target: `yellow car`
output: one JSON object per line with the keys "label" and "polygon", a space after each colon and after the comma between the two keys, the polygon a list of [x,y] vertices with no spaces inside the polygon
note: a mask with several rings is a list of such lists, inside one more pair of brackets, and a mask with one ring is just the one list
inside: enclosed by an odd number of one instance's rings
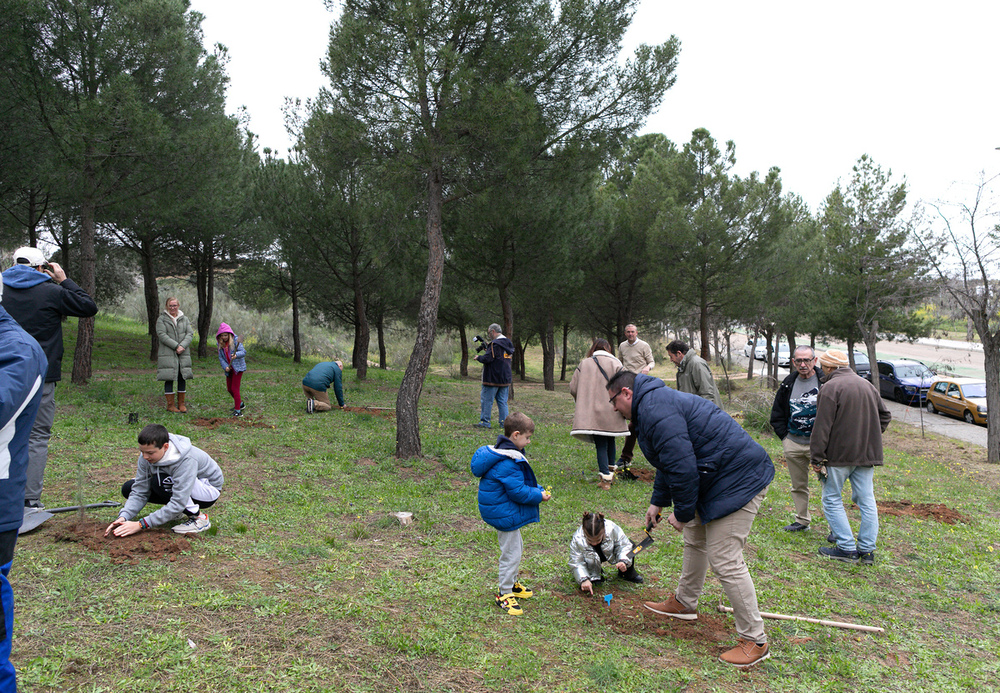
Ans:
{"label": "yellow car", "polygon": [[934,380],[926,396],[926,408],[929,413],[937,412],[963,418],[966,422],[986,425],[987,421],[986,386],[985,380],[960,377],[945,377]]}

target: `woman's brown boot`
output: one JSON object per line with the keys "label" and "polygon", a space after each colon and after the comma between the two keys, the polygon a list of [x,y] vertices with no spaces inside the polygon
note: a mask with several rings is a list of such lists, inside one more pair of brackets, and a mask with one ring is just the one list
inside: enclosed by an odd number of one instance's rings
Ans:
{"label": "woman's brown boot", "polygon": [[185,392],[178,392],[177,395],[178,399],[177,408],[180,413],[187,413],[187,409],[185,405]]}
{"label": "woman's brown boot", "polygon": [[177,413],[180,411],[175,404],[175,395],[172,393],[165,395],[167,403],[167,411]]}

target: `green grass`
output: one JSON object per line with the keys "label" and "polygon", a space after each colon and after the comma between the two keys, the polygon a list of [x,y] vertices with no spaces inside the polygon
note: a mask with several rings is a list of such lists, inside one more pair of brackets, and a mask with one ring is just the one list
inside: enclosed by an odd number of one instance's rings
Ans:
{"label": "green grass", "polygon": [[[670,628],[633,609],[634,620],[614,622],[578,592],[566,569],[567,543],[585,509],[602,510],[638,537],[650,488],[639,482],[598,490],[593,450],[569,437],[573,405],[564,382],[548,393],[540,385],[539,358],[530,359],[531,382],[516,382],[511,409],[527,412],[537,424],[529,454],[540,483],[553,486],[554,500],[541,506],[542,522],[526,529],[521,579],[536,592],[521,617],[508,617],[492,604],[498,550],[495,532],[480,521],[468,461],[475,448],[496,436],[471,427],[478,420],[479,372],[460,380],[446,363],[427,379],[420,405],[424,459],[395,460],[394,419],[339,411],[308,416],[299,382],[310,366],[264,350],[250,351],[244,385],[248,417],[261,427],[225,423],[214,430],[193,424],[197,417],[225,417],[231,406],[215,356],[196,361],[186,416],[166,414],[142,327],[123,319],[98,319],[93,382],[82,388],[68,383],[74,329],[67,328],[66,382],[60,383],[44,500],[51,506],[118,498],[120,485],[135,470],[135,433],[144,424],[160,421],[214,455],[226,474],[225,492],[211,514],[214,535],[192,537],[192,550],[171,561],[145,559],[121,565],[77,543],[54,539],[72,520],[59,515],[19,541],[11,577],[17,599],[14,650],[22,691],[576,691],[905,691],[996,690],[1000,674],[1000,540],[998,470],[982,464],[982,450],[941,439],[920,440],[914,429],[894,425],[887,441],[887,465],[876,473],[877,499],[943,504],[972,518],[966,525],[883,515],[875,567],[850,566],[821,560],[815,555],[826,534],[822,520],[805,536],[780,531],[793,518],[786,471],[781,462],[746,549],[763,610],[883,626],[886,634],[874,635],[791,621],[766,621],[773,657],[751,673],[739,673],[715,661],[719,652],[735,639],[731,618],[714,613],[723,591],[710,576],[701,605],[704,629],[714,617],[728,634],[715,644],[673,636]],[[663,525],[640,567],[646,586],[610,584],[619,603],[660,596],[673,589],[681,563],[681,540]],[[367,382],[345,377],[347,404],[393,407],[401,372],[370,369]],[[390,515],[401,510],[413,512],[417,522],[402,528]],[[781,455],[777,439],[758,435],[775,460]],[[88,517],[110,523],[114,511],[95,511]],[[673,380],[669,362],[653,373]]]}

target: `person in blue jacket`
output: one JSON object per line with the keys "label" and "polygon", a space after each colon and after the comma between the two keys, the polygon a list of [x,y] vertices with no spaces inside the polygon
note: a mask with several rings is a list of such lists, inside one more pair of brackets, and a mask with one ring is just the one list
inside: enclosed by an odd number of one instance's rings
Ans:
{"label": "person in blue jacket", "polygon": [[523,547],[520,528],[540,520],[539,504],[551,498],[551,494],[539,485],[523,451],[530,442],[534,429],[533,421],[522,413],[516,412],[506,417],[504,424],[505,435],[499,435],[495,445],[478,447],[471,460],[471,472],[480,479],[478,497],[479,510],[484,521],[497,530],[500,549],[498,590],[494,603],[510,615],[520,615],[522,611],[516,599],[532,597],[533,593],[517,581]]}
{"label": "person in blue jacket", "polygon": [[328,362],[322,362],[313,367],[302,380],[302,386],[307,398],[306,413],[330,411],[332,407],[327,389],[332,385],[338,404],[342,409],[345,405],[342,383],[342,375],[343,363],[337,360]]}
{"label": "person in blue jacket", "polygon": [[[13,625],[13,594],[8,578],[11,569],[18,530],[21,526],[25,512],[36,512],[24,506],[25,488],[29,458],[29,439],[42,397],[48,364],[45,353],[39,344],[0,306],[0,617],[0,693],[16,693],[16,673],[10,661]],[[0,305],[3,297],[3,284],[0,282]]]}
{"label": "person in blue jacket", "polygon": [[769,658],[769,650],[752,578],[742,555],[746,540],[775,471],[768,454],[731,416],[704,398],[666,387],[660,379],[622,371],[610,379],[607,387],[610,405],[635,424],[638,442],[645,457],[657,469],[649,508],[646,514],[647,525],[657,526],[662,508],[674,506],[666,521],[684,536],[683,562],[677,592],[662,603],[647,602],[644,607],[657,613],[682,620],[697,620],[697,606],[709,565],[718,577],[733,609],[738,639],[737,646],[721,655],[720,660],[744,669]]}

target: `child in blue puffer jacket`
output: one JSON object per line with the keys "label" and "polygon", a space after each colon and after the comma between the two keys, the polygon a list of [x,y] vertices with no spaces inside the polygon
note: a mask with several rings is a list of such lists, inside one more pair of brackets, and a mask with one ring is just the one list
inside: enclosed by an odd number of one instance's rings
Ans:
{"label": "child in blue puffer jacket", "polygon": [[523,613],[516,599],[532,597],[533,593],[517,581],[523,547],[520,528],[540,520],[539,504],[551,498],[551,494],[537,483],[534,473],[522,452],[530,442],[534,427],[532,420],[522,413],[516,412],[508,415],[504,422],[504,435],[499,436],[495,445],[479,447],[471,459],[471,472],[481,478],[478,495],[479,507],[482,519],[497,530],[500,548],[498,591],[494,602],[511,616]]}

